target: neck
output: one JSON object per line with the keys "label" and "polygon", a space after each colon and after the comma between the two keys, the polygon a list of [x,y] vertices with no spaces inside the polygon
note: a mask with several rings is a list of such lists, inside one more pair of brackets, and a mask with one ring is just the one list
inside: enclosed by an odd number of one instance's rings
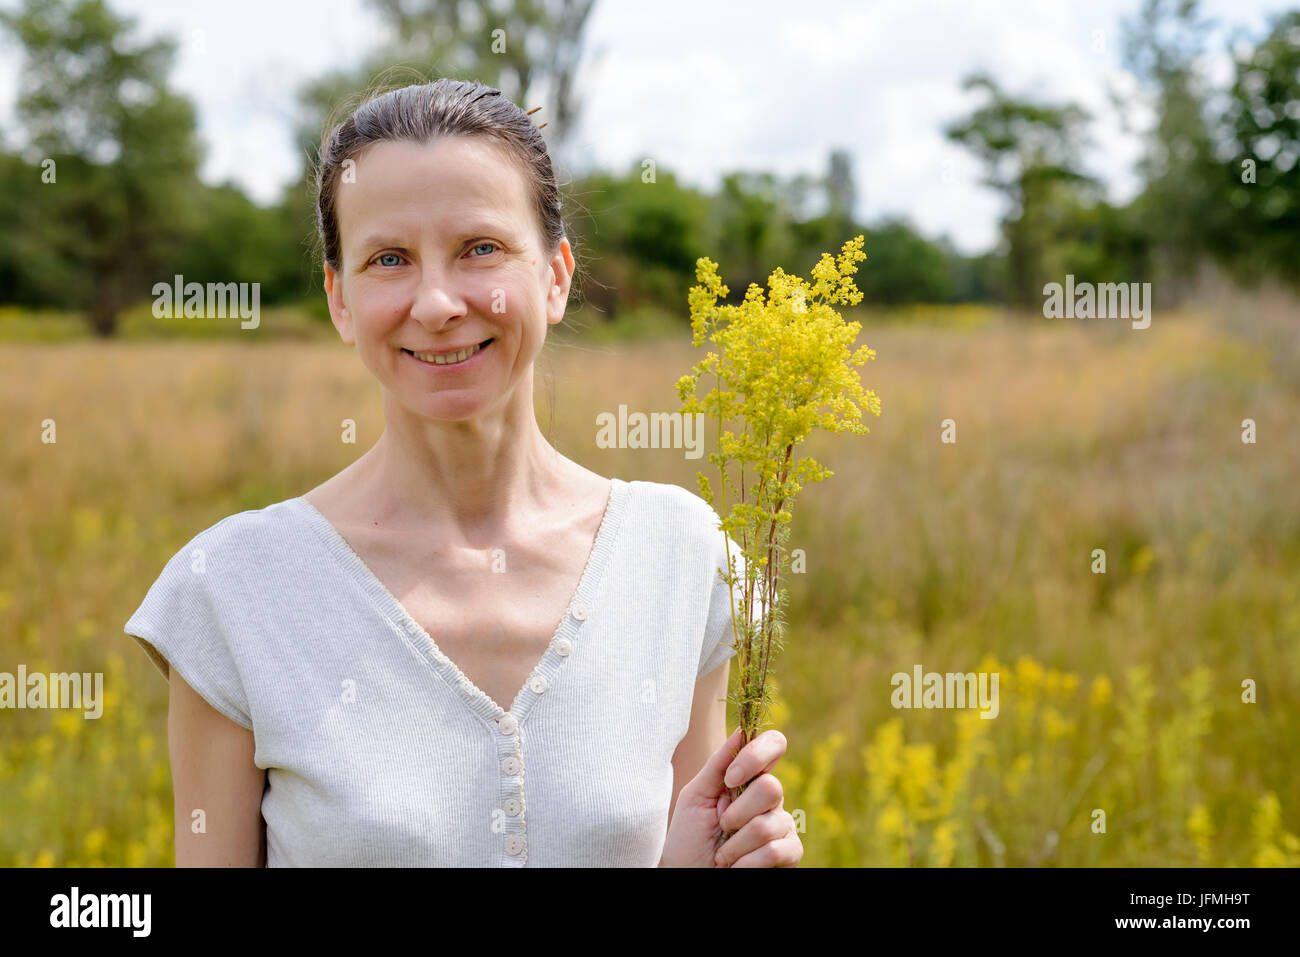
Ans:
{"label": "neck", "polygon": [[572,493],[579,468],[559,454],[542,435],[533,412],[531,389],[519,389],[501,412],[460,421],[440,421],[417,416],[404,409],[386,409],[386,428],[374,446],[357,462],[356,489],[368,521],[408,528],[432,526],[458,530],[466,538],[477,538],[518,524],[521,518],[543,511],[559,495]]}

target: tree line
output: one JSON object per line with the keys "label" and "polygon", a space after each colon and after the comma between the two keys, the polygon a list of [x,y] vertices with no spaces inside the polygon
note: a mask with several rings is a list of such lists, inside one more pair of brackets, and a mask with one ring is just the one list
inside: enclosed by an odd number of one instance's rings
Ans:
{"label": "tree line", "polygon": [[[1084,164],[1093,118],[1079,106],[1014,95],[984,72],[964,80],[980,103],[944,131],[983,163],[984,183],[1006,199],[998,246],[980,256],[963,256],[945,238],[927,239],[902,217],[863,224],[853,217],[857,191],[849,152],[832,151],[821,174],[728,173],[711,193],[689,186],[652,158],[576,178],[562,187],[567,226],[579,260],[578,298],[607,317],[648,306],[681,316],[699,255],[714,257],[737,298],[777,265],[806,274],[821,253],[862,232],[869,258],[856,279],[867,304],[990,301],[1025,307],[1041,306],[1044,284],[1072,275],[1078,282],[1153,282],[1166,304],[1183,296],[1202,264],[1213,261],[1247,284],[1269,277],[1300,285],[1300,10],[1276,16],[1261,37],[1234,37],[1232,82],[1220,89],[1207,84],[1201,65],[1211,27],[1191,0],[1145,0],[1135,17],[1121,24],[1125,64],[1139,91],[1125,113],[1144,106],[1156,121],[1146,130],[1138,196],[1113,206]],[[27,0],[16,11],[0,12],[0,27],[23,53],[16,131],[0,130],[0,303],[81,311],[97,334],[114,335],[123,309],[148,298],[153,284],[178,274],[201,281],[260,283],[263,304],[303,302],[325,319],[314,240],[311,169],[324,125],[379,80],[394,84],[432,79],[428,64],[494,85],[521,106],[541,81],[549,88],[546,134],[554,154],[562,150],[582,108],[574,80],[594,0],[517,3],[503,12],[490,0],[368,0],[390,37],[356,68],[323,75],[299,92],[300,117],[294,133],[302,165],[300,178],[271,206],[256,204],[235,184],[208,185],[197,176],[201,156],[194,105],[168,85],[177,45],[171,37],[140,38],[135,24],[99,0]]]}

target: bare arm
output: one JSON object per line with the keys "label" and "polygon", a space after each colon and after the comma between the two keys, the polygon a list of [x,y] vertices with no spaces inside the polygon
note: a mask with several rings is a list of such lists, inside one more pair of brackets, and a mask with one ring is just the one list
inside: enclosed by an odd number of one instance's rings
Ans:
{"label": "bare arm", "polygon": [[730,664],[728,660],[697,680],[695,688],[690,721],[687,733],[679,743],[672,760],[673,772],[673,791],[669,817],[670,823],[682,787],[699,773],[707,761],[728,739],[726,703]]}
{"label": "bare arm", "polygon": [[[172,668],[169,672],[170,687],[168,733],[175,805],[175,850],[177,867],[265,867],[265,828],[260,809],[267,773],[254,764],[255,740],[252,733],[216,711]],[[195,834],[196,810],[202,810],[204,831]]]}

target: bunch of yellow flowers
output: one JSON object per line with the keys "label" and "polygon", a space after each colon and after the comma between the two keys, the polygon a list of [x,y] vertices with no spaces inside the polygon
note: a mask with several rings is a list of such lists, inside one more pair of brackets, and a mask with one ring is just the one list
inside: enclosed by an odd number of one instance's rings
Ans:
{"label": "bunch of yellow flowers", "polygon": [[[863,388],[856,368],[876,355],[866,346],[849,353],[862,325],[845,321],[834,306],[859,304],[863,296],[851,280],[858,262],[866,258],[861,235],[845,243],[837,259],[824,252],[812,271],[813,284],[778,268],[768,277],[769,295],[753,283],[739,306],[717,304],[729,291],[718,276],[717,265],[705,256],[696,261],[697,284],[689,291],[693,344],[700,347],[707,340],[717,347],[676,383],[684,414],[705,413],[718,421],[717,450],[708,457],[721,471],[720,500],[716,500],[708,477],[697,472],[701,493],[721,518],[720,529],[740,546],[746,567],[742,577],[730,565],[725,579],[732,591],[734,644],[741,676],[735,702],[746,743],[753,738],[770,707],[768,675],[772,652],[781,648],[785,594],[779,583],[794,498],[807,482],[821,481],[833,474],[810,457],[795,458],[795,449],[816,429],[867,434],[861,410],[880,416],[879,398]],[[700,399],[694,395],[699,378],[714,375],[715,388]],[[735,588],[741,587],[746,620],[735,620]],[[762,607],[758,622],[753,620],[756,598]],[[722,428],[732,422],[739,423],[736,432]]]}

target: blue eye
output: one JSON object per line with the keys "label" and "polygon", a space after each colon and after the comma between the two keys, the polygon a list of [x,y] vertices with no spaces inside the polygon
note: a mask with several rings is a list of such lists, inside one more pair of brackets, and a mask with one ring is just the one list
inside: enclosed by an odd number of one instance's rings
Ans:
{"label": "blue eye", "polygon": [[[485,241],[472,247],[472,249],[479,249],[486,246],[491,247],[495,250],[497,248],[495,243]],[[475,258],[484,258],[482,257],[472,257]]]}
{"label": "blue eye", "polygon": [[383,265],[387,265],[394,266],[399,264],[397,262],[387,263],[383,263],[383,259],[391,258],[395,260],[400,260],[401,257],[394,253],[384,253],[375,259]]}

